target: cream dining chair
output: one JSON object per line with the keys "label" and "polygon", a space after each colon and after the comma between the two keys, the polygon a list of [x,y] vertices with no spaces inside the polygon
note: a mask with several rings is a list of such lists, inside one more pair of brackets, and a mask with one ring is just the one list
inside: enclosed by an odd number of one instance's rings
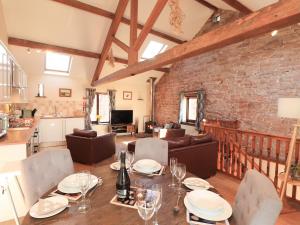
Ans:
{"label": "cream dining chair", "polygon": [[275,224],[278,217],[281,211],[282,207],[282,203],[274,186],[270,179],[262,174],[255,170],[248,170],[240,185],[237,193],[235,198],[235,202],[233,206],[233,217],[231,222],[230,220],[230,225],[271,225]]}
{"label": "cream dining chair", "polygon": [[19,163],[20,173],[19,179],[22,191],[24,196],[25,204],[27,208],[31,207],[40,197],[52,188],[56,186],[63,178],[73,173],[74,171],[73,162],[70,153],[68,149],[60,149],[56,150],[45,150],[33,155]]}
{"label": "cream dining chair", "polygon": [[167,141],[156,138],[141,138],[136,141],[135,154],[135,161],[142,159],[151,159],[156,161],[162,164],[163,165],[168,165],[168,143]]}

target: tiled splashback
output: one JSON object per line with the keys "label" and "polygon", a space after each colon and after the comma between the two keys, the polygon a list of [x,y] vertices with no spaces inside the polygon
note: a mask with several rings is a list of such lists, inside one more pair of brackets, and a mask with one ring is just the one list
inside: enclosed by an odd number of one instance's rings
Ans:
{"label": "tiled splashback", "polygon": [[[43,98],[35,98],[37,99],[32,99],[29,103],[23,104],[15,104],[17,110],[18,109],[31,109],[31,110],[35,108],[38,110],[36,114],[36,115],[41,116],[45,115],[54,114],[55,112],[55,107],[56,109],[56,113],[62,116],[76,116],[83,115],[82,102],[81,100],[54,100]],[[0,112],[5,110],[4,104],[1,104],[0,108]]]}
{"label": "tiled splashback", "polygon": [[66,100],[62,101],[60,100],[40,99],[34,99],[34,100],[24,106],[28,109],[32,109],[36,108],[38,110],[37,114],[41,116],[42,115],[54,114],[55,112],[55,106],[56,108],[56,112],[61,115],[66,116],[80,115],[83,114],[82,107],[82,101],[78,100]]}

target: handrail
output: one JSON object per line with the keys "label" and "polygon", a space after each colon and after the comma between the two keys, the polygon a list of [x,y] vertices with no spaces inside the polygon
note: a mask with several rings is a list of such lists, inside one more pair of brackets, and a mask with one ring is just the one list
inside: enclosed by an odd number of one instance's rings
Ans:
{"label": "handrail", "polygon": [[[284,171],[289,147],[290,139],[289,137],[281,136],[253,131],[246,131],[238,129],[227,128],[205,123],[204,126],[204,131],[211,134],[219,141],[218,152],[218,164],[217,166],[218,170],[239,179],[242,179],[247,169],[255,169],[262,173],[271,179],[277,189],[280,189],[281,184],[279,174]],[[294,199],[300,200],[300,191],[297,191],[296,187],[291,186],[291,187],[287,193],[288,196]],[[300,140],[297,140],[295,154],[293,160],[296,165],[300,161]]]}

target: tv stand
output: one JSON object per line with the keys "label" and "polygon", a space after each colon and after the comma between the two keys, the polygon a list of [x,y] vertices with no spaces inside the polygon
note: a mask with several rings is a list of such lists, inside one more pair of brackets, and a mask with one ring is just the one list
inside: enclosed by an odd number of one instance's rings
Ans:
{"label": "tv stand", "polygon": [[132,136],[135,131],[135,125],[131,124],[110,124],[109,127],[109,132],[112,132],[117,134],[124,133],[130,133]]}

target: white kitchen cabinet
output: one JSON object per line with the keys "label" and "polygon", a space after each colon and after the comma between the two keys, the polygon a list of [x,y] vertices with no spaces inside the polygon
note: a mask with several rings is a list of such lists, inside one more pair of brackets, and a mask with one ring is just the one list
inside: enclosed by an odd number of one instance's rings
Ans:
{"label": "white kitchen cabinet", "polygon": [[39,142],[42,143],[61,142],[65,141],[65,135],[73,133],[73,129],[75,128],[84,129],[84,118],[49,118],[45,119],[41,119],[40,121],[39,128]]}
{"label": "white kitchen cabinet", "polygon": [[66,118],[65,121],[65,135],[68,134],[69,134],[73,133],[73,129],[75,128],[84,129],[84,118]]}
{"label": "white kitchen cabinet", "polygon": [[54,119],[50,118],[52,119],[42,119],[40,120],[39,129],[39,141],[42,142],[57,142],[64,141],[63,130],[63,119]]}

